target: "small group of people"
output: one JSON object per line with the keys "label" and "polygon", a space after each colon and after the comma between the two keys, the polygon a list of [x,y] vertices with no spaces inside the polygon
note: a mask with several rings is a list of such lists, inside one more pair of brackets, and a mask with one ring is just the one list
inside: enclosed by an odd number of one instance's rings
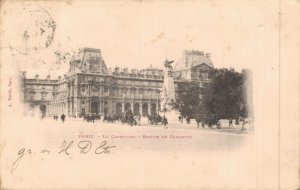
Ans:
{"label": "small group of people", "polygon": [[96,119],[97,120],[101,120],[101,116],[100,115],[93,113],[95,114],[87,114],[83,116],[83,118],[85,121],[94,123]]}
{"label": "small group of people", "polygon": [[[237,117],[235,117],[235,125],[240,125],[241,122],[242,128],[241,126],[241,131],[245,132],[246,130],[245,126],[248,122],[249,124],[251,119],[250,118],[246,118],[241,116]],[[233,127],[233,119],[231,118],[229,118],[229,126]]]}
{"label": "small group of people", "polygon": [[[60,117],[61,120],[64,124],[66,117],[67,116],[63,113]],[[57,121],[59,117],[57,116],[59,115],[54,115],[52,116],[55,121]]]}
{"label": "small group of people", "polygon": [[183,120],[186,119],[186,123],[189,124],[190,124],[191,118],[189,115],[181,115],[181,113],[178,117],[178,121],[182,123],[183,123]]}
{"label": "small group of people", "polygon": [[[136,125],[140,126],[141,124],[141,115],[139,114],[133,115],[133,114],[130,109],[126,112],[125,112],[120,116],[111,114],[107,114],[103,116],[103,122],[110,122],[114,123],[115,121],[119,121],[123,124],[125,124],[125,123],[131,126]],[[168,121],[165,115],[162,118],[159,114],[155,114],[152,116],[147,115],[149,124],[158,124],[158,122],[162,122],[160,123],[162,124],[164,129],[167,129]],[[101,120],[101,116],[96,114],[87,114],[83,116],[80,117],[83,117],[83,120],[94,123],[96,119],[97,120]],[[63,112],[60,116],[60,117],[57,114],[53,115],[52,116],[55,121],[57,121],[59,117],[63,124],[64,123],[66,119],[66,116]]]}
{"label": "small group of people", "polygon": [[136,121],[138,126],[140,126],[141,116],[139,113],[138,115],[135,115],[134,118],[135,122]]}
{"label": "small group of people", "polygon": [[58,120],[58,115],[53,115],[53,119],[56,120]]}
{"label": "small group of people", "polygon": [[[242,117],[236,117],[235,120],[235,125],[239,125],[240,121],[242,121]],[[229,120],[229,126],[233,126],[233,118],[230,117]]]}
{"label": "small group of people", "polygon": [[147,115],[148,119],[148,123],[152,125],[152,124],[156,125],[160,122],[162,122],[162,118],[159,114],[155,113],[151,115]]}

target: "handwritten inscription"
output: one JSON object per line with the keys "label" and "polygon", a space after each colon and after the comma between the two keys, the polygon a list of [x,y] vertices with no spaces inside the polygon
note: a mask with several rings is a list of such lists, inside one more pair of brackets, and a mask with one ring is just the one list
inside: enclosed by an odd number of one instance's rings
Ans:
{"label": "handwritten inscription", "polygon": [[[64,140],[60,147],[59,146],[58,151],[54,151],[54,154],[70,155],[72,150],[74,151],[71,153],[75,153],[74,149],[81,154],[86,154],[92,151],[93,145],[92,141],[84,140],[77,143],[77,147],[75,146],[74,145],[74,141],[72,141],[68,142]],[[22,148],[17,152],[17,159],[12,163],[11,174],[13,174],[18,167],[23,158],[28,155],[34,155],[35,153],[36,152],[30,149]],[[105,154],[110,154],[112,148],[116,148],[116,146],[114,146],[108,145],[108,141],[103,141],[98,144],[97,144],[93,150],[94,155]],[[40,154],[47,155],[51,155],[52,151],[51,151],[47,149],[43,149],[38,152]]]}

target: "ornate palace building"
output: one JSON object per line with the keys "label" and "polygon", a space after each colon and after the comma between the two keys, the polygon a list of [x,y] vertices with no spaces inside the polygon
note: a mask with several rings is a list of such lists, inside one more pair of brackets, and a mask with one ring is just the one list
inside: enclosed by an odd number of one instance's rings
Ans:
{"label": "ornate palace building", "polygon": [[[26,78],[26,72],[23,72],[22,80],[25,108],[25,115],[33,115],[39,113],[42,117],[56,114],[58,115],[63,113],[70,116],[80,116],[85,114],[94,113],[102,115],[109,113],[120,114],[130,108],[134,114],[141,114],[143,115],[156,113],[160,111],[160,93],[163,87],[164,75],[162,70],[151,66],[142,70],[122,68],[117,67],[113,69],[107,67],[99,49],[87,48],[82,48],[70,61],[70,67],[67,74],[54,80],[49,76],[45,79],[40,79],[38,75],[33,78]],[[196,51],[191,51],[184,51],[183,56],[180,60],[175,63],[174,71],[175,89],[179,82],[185,81],[190,81],[197,82],[202,89],[206,83],[210,82],[208,71],[213,68],[209,54],[204,54],[204,52]]]}

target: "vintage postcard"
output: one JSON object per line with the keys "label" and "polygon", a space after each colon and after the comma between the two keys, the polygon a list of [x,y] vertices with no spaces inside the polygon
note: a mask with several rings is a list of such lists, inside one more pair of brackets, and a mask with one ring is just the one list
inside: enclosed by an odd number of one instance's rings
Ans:
{"label": "vintage postcard", "polygon": [[300,148],[299,143],[299,114],[300,6],[299,0],[157,0],[91,1],[77,0],[55,1],[5,1],[1,2],[0,29],[1,96],[0,123],[0,189],[192,189],[297,189],[299,185]]}

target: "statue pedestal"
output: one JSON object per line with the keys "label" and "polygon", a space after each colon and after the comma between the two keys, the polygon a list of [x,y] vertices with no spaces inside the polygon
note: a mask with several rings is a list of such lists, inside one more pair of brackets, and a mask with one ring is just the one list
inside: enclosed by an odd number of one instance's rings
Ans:
{"label": "statue pedestal", "polygon": [[169,124],[179,124],[180,122],[178,119],[178,118],[180,114],[179,112],[173,109],[173,105],[176,101],[175,91],[175,87],[173,75],[173,68],[170,64],[174,61],[168,61],[166,58],[165,62],[164,79],[164,86],[162,90],[161,107],[161,108],[166,111],[161,112],[161,115],[165,115],[165,116],[167,119]]}
{"label": "statue pedestal", "polygon": [[178,119],[179,115],[180,115],[179,111],[173,110],[169,110],[171,111],[162,112],[162,117],[164,114],[168,121],[168,124],[181,124],[181,123]]}
{"label": "statue pedestal", "polygon": [[167,93],[167,100],[170,104],[171,100],[175,101],[175,88],[174,84],[173,73],[172,75],[169,71],[165,71],[164,76],[164,88],[166,89]]}

